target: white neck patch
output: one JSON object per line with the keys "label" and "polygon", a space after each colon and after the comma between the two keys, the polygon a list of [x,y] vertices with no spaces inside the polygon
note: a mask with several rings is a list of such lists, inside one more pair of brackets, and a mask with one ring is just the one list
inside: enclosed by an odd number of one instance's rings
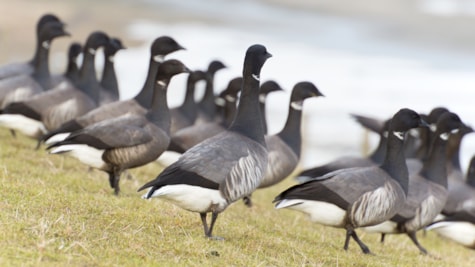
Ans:
{"label": "white neck patch", "polygon": [[164,56],[162,55],[155,55],[154,57],[153,55],[153,59],[155,62],[162,63],[164,60]]}
{"label": "white neck patch", "polygon": [[301,100],[299,101],[295,101],[291,102],[291,108],[295,109],[296,110],[302,110],[303,108],[303,101]]}
{"label": "white neck patch", "polygon": [[266,100],[266,95],[264,94],[260,94],[259,97],[259,102],[264,104]]}
{"label": "white neck patch", "polygon": [[435,132],[437,127],[436,128],[436,124],[430,124],[430,127],[429,127],[431,131],[431,132]]}
{"label": "white neck patch", "polygon": [[91,48],[89,48],[88,51],[90,54],[95,55],[96,51],[95,49]]}
{"label": "white neck patch", "polygon": [[114,60],[114,55],[113,57],[112,55],[108,57],[108,61],[112,62],[113,64]]}
{"label": "white neck patch", "polygon": [[259,75],[253,74],[252,75],[252,76],[255,80],[260,81],[260,79]]}
{"label": "white neck patch", "polygon": [[215,104],[221,107],[225,106],[225,100],[223,98],[219,97],[218,96],[215,100]]}
{"label": "white neck patch", "polygon": [[450,134],[446,132],[447,133],[441,133],[439,136],[442,140],[447,141],[449,137]]}
{"label": "white neck patch", "polygon": [[166,82],[162,80],[159,80],[156,82],[159,86],[164,87],[166,86]]}
{"label": "white neck patch", "polygon": [[50,45],[50,42],[48,41],[43,41],[42,43],[42,47],[46,49],[49,49]]}
{"label": "white neck patch", "polygon": [[454,129],[449,133],[454,134],[455,134],[459,132],[461,130],[458,128],[456,129]]}
{"label": "white neck patch", "polygon": [[411,129],[409,132],[409,134],[413,137],[418,138],[420,135],[419,131],[416,129]]}
{"label": "white neck patch", "polygon": [[404,140],[404,132],[393,132],[393,135],[397,137],[398,139],[403,140]]}
{"label": "white neck patch", "polygon": [[388,131],[384,131],[382,135],[384,136],[382,137],[388,138],[389,134],[389,132]]}
{"label": "white neck patch", "polygon": [[236,100],[236,98],[232,96],[228,95],[225,96],[225,97],[227,101],[231,102],[235,102]]}

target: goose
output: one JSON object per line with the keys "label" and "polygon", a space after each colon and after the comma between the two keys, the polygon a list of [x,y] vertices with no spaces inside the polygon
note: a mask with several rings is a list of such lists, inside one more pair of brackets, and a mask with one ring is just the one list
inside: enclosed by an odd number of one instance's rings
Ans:
{"label": "goose", "polygon": [[471,159],[469,163],[469,165],[467,169],[466,175],[466,179],[465,179],[467,184],[472,187],[475,188],[475,154]]}
{"label": "goose", "polygon": [[166,98],[167,94],[167,88],[171,78],[175,75],[189,71],[179,60],[169,60],[162,63],[157,70],[152,106],[145,115],[128,114],[112,119],[99,122],[73,133],[64,140],[47,147],[51,154],[66,154],[76,158],[85,164],[108,173],[110,185],[117,196],[120,191],[119,182],[121,173],[125,170],[141,166],[155,160],[168,146],[170,139],[169,135],[170,117]]}
{"label": "goose", "polygon": [[377,131],[380,138],[378,145],[369,156],[365,157],[348,156],[344,156],[336,159],[323,165],[307,169],[299,173],[295,178],[299,183],[302,183],[312,179],[326,174],[333,171],[346,168],[359,167],[365,167],[374,166],[382,163],[386,154],[388,129],[390,120],[382,121],[377,121],[371,118],[352,114],[355,119],[363,125],[370,127],[372,130]]}
{"label": "goose", "polygon": [[378,166],[343,169],[331,172],[326,175],[292,187],[279,194],[274,200],[276,209],[287,208],[299,211],[309,215],[311,220],[320,224],[346,229],[346,237],[344,245],[346,251],[351,237],[356,241],[364,253],[370,253],[369,248],[358,238],[355,228],[379,224],[393,217],[405,201],[408,189],[408,172],[404,157],[403,144],[405,133],[409,130],[426,124],[416,112],[406,108],[398,111],[393,117],[389,126],[388,145],[384,162]]}
{"label": "goose", "polygon": [[172,38],[168,36],[162,36],[155,39],[152,44],[150,50],[151,56],[150,56],[148,72],[143,86],[139,93],[132,99],[115,102],[103,105],[83,115],[64,123],[58,128],[53,130],[42,137],[45,144],[50,145],[63,140],[72,132],[77,131],[87,126],[98,122],[104,120],[120,116],[127,113],[140,114],[145,114],[151,106],[151,101],[155,82],[154,82],[158,67],[163,61],[165,56],[176,51],[185,49]]}
{"label": "goose", "polygon": [[[260,71],[265,62],[271,55],[264,46],[256,44],[248,48],[244,59],[242,88],[237,112],[234,121],[227,130],[200,143],[188,150],[174,163],[166,168],[153,180],[142,186],[138,191],[148,188],[147,193],[142,197],[148,199],[155,197],[168,201],[186,210],[199,213],[203,226],[205,237],[212,239],[223,239],[212,235],[213,229],[218,216],[222,212],[231,204],[244,196],[248,195],[257,188],[264,174],[267,162],[267,153],[258,102]],[[211,221],[208,226],[207,219],[207,213],[211,213]]]}
{"label": "goose", "polygon": [[195,121],[195,124],[215,120],[216,112],[216,108],[214,90],[214,78],[216,73],[220,70],[227,67],[219,60],[215,60],[209,63],[208,68],[206,72],[206,83],[205,92],[202,98],[198,103],[198,116]]}
{"label": "goose", "polygon": [[50,22],[56,22],[61,23],[60,19],[56,16],[52,14],[45,14],[41,16],[37,23],[36,30],[36,46],[34,55],[32,59],[26,62],[10,63],[0,67],[0,80],[1,80],[19,75],[29,75],[33,73],[35,69],[35,67],[39,62],[40,55],[44,49],[43,43],[44,41],[41,37],[41,31],[46,24]]}
{"label": "goose", "polygon": [[104,90],[100,90],[100,105],[102,105],[119,100],[119,88],[114,66],[114,57],[117,52],[122,49],[126,48],[122,43],[120,39],[116,38],[110,38],[110,43],[104,47],[104,66],[101,80],[100,85]]}
{"label": "goose", "polygon": [[428,226],[425,230],[431,230],[435,231],[438,235],[462,245],[466,247],[471,249],[475,249],[475,211],[470,212],[468,211],[460,211],[451,215],[435,221]]}
{"label": "goose", "polygon": [[223,118],[219,120],[204,121],[200,123],[189,126],[178,131],[172,135],[172,140],[169,149],[178,153],[182,153],[197,144],[221,132],[225,131],[234,117],[234,113],[236,105],[237,95],[241,88],[242,78],[235,78],[230,81],[226,89],[220,94],[223,94],[219,98],[224,100],[225,104],[222,110],[223,115],[219,115]]}
{"label": "goose", "polygon": [[[296,84],[292,91],[290,99],[288,116],[284,127],[279,133],[272,135],[266,135],[265,139],[268,151],[268,162],[265,175],[258,188],[260,189],[272,186],[280,182],[290,175],[297,166],[300,158],[301,146],[301,126],[303,103],[306,98],[324,96],[313,83],[304,81]],[[243,199],[245,204],[250,208],[252,205],[251,195]]]}
{"label": "goose", "polygon": [[197,116],[197,111],[198,107],[194,99],[195,87],[198,82],[206,79],[206,73],[199,70],[195,70],[190,73],[187,80],[185,98],[182,105],[178,107],[174,108],[170,110],[172,118],[171,121],[171,127],[170,131],[172,135],[179,130],[187,127],[193,125],[194,122]]}
{"label": "goose", "polygon": [[57,128],[63,123],[73,118],[83,114],[97,106],[99,85],[95,76],[96,74],[94,65],[95,53],[96,49],[107,44],[109,40],[108,36],[104,33],[99,31],[91,33],[84,47],[84,59],[81,67],[78,88],[74,87],[48,91],[38,95],[26,101],[12,103],[5,107],[0,115],[0,126],[20,131],[27,136],[39,140],[44,133]]}
{"label": "goose", "polygon": [[416,232],[431,223],[442,210],[448,197],[447,185],[446,154],[447,141],[451,133],[460,129],[463,124],[458,116],[454,113],[446,112],[439,119],[436,125],[436,130],[435,134],[436,138],[432,138],[432,143],[428,158],[424,162],[422,170],[417,174],[411,174],[409,177],[409,188],[406,200],[404,204],[396,215],[389,220],[380,224],[363,228],[365,231],[372,232],[382,233],[382,241],[385,234],[397,234],[406,233],[422,254],[427,254],[427,250],[418,242]]}
{"label": "goose", "polygon": [[69,47],[67,64],[65,72],[62,74],[58,74],[52,75],[51,79],[52,81],[53,87],[62,88],[72,86],[78,81],[79,77],[79,70],[80,68],[77,61],[82,52],[82,45],[74,41]]}
{"label": "goose", "polygon": [[261,113],[261,117],[264,124],[263,126],[264,128],[264,134],[267,134],[268,130],[266,119],[266,100],[269,93],[280,91],[284,91],[283,89],[276,81],[272,80],[268,80],[268,81],[263,82],[260,88],[259,100]]}
{"label": "goose", "polygon": [[64,25],[60,22],[47,22],[42,28],[40,34],[41,47],[39,47],[38,56],[32,73],[30,74],[19,75],[0,80],[0,97],[1,107],[3,108],[10,103],[17,101],[21,101],[30,98],[31,96],[52,88],[48,59],[51,42],[55,39],[62,36],[70,36],[64,29]]}

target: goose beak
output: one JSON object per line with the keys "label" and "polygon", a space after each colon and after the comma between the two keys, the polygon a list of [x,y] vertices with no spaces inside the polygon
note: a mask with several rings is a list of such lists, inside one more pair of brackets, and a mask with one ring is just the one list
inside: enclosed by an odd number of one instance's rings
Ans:
{"label": "goose beak", "polygon": [[178,50],[188,50],[186,48],[180,45],[178,45]]}
{"label": "goose beak", "polygon": [[272,57],[272,53],[271,55],[269,52],[267,52],[266,57],[267,60],[269,58]]}
{"label": "goose beak", "polygon": [[430,124],[429,124],[424,120],[421,118],[419,122],[419,127],[425,127],[430,128]]}

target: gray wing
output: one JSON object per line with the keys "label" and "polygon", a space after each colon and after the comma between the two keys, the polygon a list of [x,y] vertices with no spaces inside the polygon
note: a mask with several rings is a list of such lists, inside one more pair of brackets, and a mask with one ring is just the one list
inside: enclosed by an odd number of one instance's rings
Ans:
{"label": "gray wing", "polygon": [[281,181],[291,174],[298,164],[299,158],[288,145],[284,142],[276,135],[266,136],[266,142],[268,153],[268,162],[265,175],[263,180],[260,185],[259,188],[267,187],[275,184]]}
{"label": "gray wing", "polygon": [[255,190],[260,183],[264,174],[267,163],[267,152],[264,146],[242,135],[230,131],[226,131],[204,141],[188,150],[179,160],[180,168],[197,174],[220,185],[219,189],[225,198],[231,202],[251,193]]}
{"label": "gray wing", "polygon": [[1,67],[0,70],[0,80],[2,79],[9,78],[14,76],[23,75],[27,75],[32,74],[34,70],[33,66],[26,62],[21,62],[23,63],[11,63]]}
{"label": "gray wing", "polygon": [[93,124],[101,121],[121,116],[127,113],[132,114],[143,115],[148,111],[132,99],[128,99],[130,100],[119,101],[106,104],[94,109],[80,117],[76,119],[80,125],[85,126]]}
{"label": "gray wing", "polygon": [[184,128],[178,131],[174,134],[172,138],[173,142],[177,144],[186,151],[195,145],[199,143],[224,131],[225,128],[218,124],[214,122],[204,122],[204,123],[192,125],[192,126]]}
{"label": "gray wing", "polygon": [[44,90],[39,83],[38,83],[29,75],[21,75],[8,78],[0,81],[0,101],[2,101],[2,108],[6,107],[9,103],[23,101],[28,99],[32,96],[41,92]]}

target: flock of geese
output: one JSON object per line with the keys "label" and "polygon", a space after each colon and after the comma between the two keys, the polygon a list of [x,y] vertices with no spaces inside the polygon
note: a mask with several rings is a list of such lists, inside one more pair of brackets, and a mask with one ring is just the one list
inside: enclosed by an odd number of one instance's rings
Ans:
{"label": "flock of geese", "polygon": [[[140,92],[133,99],[119,100],[119,90],[114,68],[114,53],[125,48],[120,40],[100,31],[92,32],[83,45],[74,42],[70,45],[67,68],[63,74],[53,76],[49,70],[48,55],[53,39],[68,35],[61,20],[53,14],[46,14],[38,20],[36,50],[32,61],[0,65],[0,126],[10,130],[13,136],[19,132],[38,141],[38,148],[45,143],[50,153],[68,155],[89,166],[106,172],[115,194],[120,192],[119,180],[124,171],[155,161],[165,151],[180,152],[181,156],[137,191],[147,190],[143,198],[161,198],[186,210],[199,213],[205,236],[211,239],[222,239],[212,233],[218,215],[232,203],[242,199],[246,205],[252,206],[251,194],[257,189],[272,186],[289,176],[298,165],[301,149],[301,119],[303,103],[306,98],[324,96],[313,83],[304,81],[296,84],[292,89],[287,120],[282,130],[274,135],[267,135],[265,108],[266,95],[283,89],[274,81],[260,82],[260,72],[270,54],[262,44],[251,45],[245,53],[242,75],[231,80],[225,90],[218,95],[214,94],[213,80],[216,73],[226,67],[221,61],[212,61],[206,70],[191,70],[178,60],[164,60],[167,55],[184,48],[171,37],[161,36],[151,44],[148,75]],[[299,182],[274,198],[276,209],[286,208],[306,213],[315,223],[345,229],[344,250],[348,248],[350,239],[354,240],[365,254],[371,251],[359,238],[355,229],[382,234],[382,243],[386,234],[406,234],[423,254],[428,252],[417,240],[416,231],[430,229],[469,248],[475,249],[475,159],[466,173],[460,169],[459,150],[463,136],[473,131],[455,114],[442,107],[436,107],[427,116],[403,107],[386,121],[358,115],[353,115],[363,126],[379,134],[379,145],[369,157],[342,157],[321,166],[302,171],[295,179]],[[167,89],[172,77],[182,73],[188,73],[185,100],[180,107],[169,109],[167,102]],[[102,77],[98,81],[94,62],[99,48],[103,49],[105,61]],[[206,81],[205,95],[198,103],[194,99],[195,85],[200,81]],[[77,61],[81,53],[83,58],[80,67]]]}

